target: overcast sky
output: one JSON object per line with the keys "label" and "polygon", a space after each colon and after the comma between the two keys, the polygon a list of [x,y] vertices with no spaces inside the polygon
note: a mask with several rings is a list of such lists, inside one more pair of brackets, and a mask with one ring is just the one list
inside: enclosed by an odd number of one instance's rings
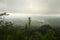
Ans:
{"label": "overcast sky", "polygon": [[59,14],[60,12],[60,0],[0,0],[0,12],[6,12],[4,11],[11,13],[30,13],[35,14],[33,13],[46,14]]}

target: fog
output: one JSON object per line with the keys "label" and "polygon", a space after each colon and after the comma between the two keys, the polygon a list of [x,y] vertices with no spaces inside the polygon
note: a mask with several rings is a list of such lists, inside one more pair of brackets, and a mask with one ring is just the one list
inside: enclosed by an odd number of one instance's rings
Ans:
{"label": "fog", "polygon": [[60,16],[58,15],[44,15],[40,14],[42,15],[36,14],[25,14],[27,13],[23,14],[25,13],[21,14],[17,13],[18,14],[14,13],[15,14],[9,13],[9,15],[4,17],[6,18],[3,20],[11,22],[10,21],[15,25],[18,26],[25,26],[26,23],[28,23],[28,17],[31,17],[31,26],[35,26],[40,27],[41,25],[48,24],[54,27],[57,27],[55,26],[59,27],[60,25],[59,26],[60,22]]}

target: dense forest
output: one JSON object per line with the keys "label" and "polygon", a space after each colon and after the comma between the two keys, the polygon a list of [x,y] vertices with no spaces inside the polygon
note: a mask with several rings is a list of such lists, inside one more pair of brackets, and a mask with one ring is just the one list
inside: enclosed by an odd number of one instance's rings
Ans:
{"label": "dense forest", "polygon": [[[17,26],[13,26],[15,25],[11,22],[6,22],[8,21],[5,22],[3,17],[1,21],[0,19],[0,40],[60,40],[60,31],[58,31],[58,30],[53,28],[48,24],[42,25],[39,29],[33,30],[31,30],[31,20],[32,22],[31,17],[28,18],[28,24],[27,22],[24,29],[18,29],[18,27]],[[0,16],[3,16],[7,14],[5,13],[1,15]],[[20,25],[19,27],[21,27]]]}

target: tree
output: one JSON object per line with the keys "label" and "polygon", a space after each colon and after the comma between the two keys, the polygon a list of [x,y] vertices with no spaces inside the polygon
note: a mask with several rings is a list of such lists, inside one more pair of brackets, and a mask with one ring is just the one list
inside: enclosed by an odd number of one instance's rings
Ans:
{"label": "tree", "polygon": [[9,13],[8,15],[5,11],[4,13],[1,13],[0,16],[4,17],[3,18],[3,25],[4,23],[4,19],[5,17],[3,16],[7,15],[8,17]]}
{"label": "tree", "polygon": [[55,31],[54,31],[50,29],[50,31],[49,29],[44,37],[44,40],[56,40],[56,36],[54,35],[56,35]]}
{"label": "tree", "polygon": [[36,32],[35,31],[32,39],[35,40],[42,40],[43,35],[37,31]]}
{"label": "tree", "polygon": [[31,18],[29,16],[28,20],[29,18],[29,23],[28,21],[29,26],[29,30],[30,30],[31,22]]}

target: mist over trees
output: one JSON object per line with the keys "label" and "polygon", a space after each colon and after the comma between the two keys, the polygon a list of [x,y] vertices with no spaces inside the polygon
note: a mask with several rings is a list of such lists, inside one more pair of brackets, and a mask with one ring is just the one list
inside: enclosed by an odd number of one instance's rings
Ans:
{"label": "mist over trees", "polygon": [[[23,29],[18,29],[17,26],[13,26],[15,25],[11,22],[7,22],[7,20],[5,23],[4,19],[4,15],[7,15],[5,11],[3,14],[0,14],[0,18],[2,16],[3,17],[1,21],[0,19],[0,40],[59,40],[60,38],[60,32],[55,32],[57,31],[48,24],[43,25],[39,28],[35,30],[31,30],[31,21],[32,23],[31,17],[28,17],[28,23],[25,24],[25,28]],[[33,26],[32,25],[32,27],[33,27]]]}

